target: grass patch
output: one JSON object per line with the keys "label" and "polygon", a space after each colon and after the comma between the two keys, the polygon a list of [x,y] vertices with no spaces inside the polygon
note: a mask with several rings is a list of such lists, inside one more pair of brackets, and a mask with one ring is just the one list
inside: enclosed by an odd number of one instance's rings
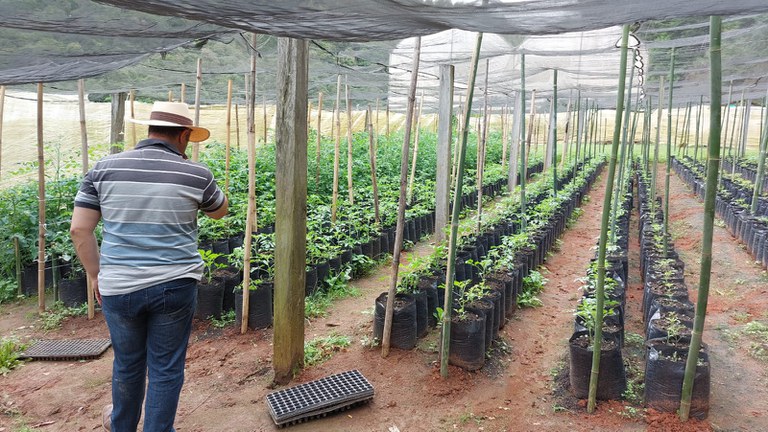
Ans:
{"label": "grass patch", "polygon": [[749,354],[760,361],[768,362],[768,325],[758,321],[754,321],[746,324],[744,327],[743,332],[750,340],[750,345],[748,348]]}
{"label": "grass patch", "polygon": [[40,315],[41,327],[44,331],[52,331],[60,328],[63,321],[68,317],[81,316],[87,315],[88,310],[88,306],[86,302],[81,305],[76,307],[66,307],[60,302],[55,302],[52,307]]}
{"label": "grass patch", "polygon": [[8,338],[4,338],[0,340],[0,375],[6,376],[9,373],[23,364],[23,362],[19,359],[19,355],[26,349],[27,345],[22,343],[15,338],[12,337]]}
{"label": "grass patch", "polygon": [[332,334],[328,336],[315,338],[310,341],[305,343],[304,350],[304,366],[307,367],[317,365],[331,358],[334,353],[342,350],[350,345],[350,337],[336,334]]}

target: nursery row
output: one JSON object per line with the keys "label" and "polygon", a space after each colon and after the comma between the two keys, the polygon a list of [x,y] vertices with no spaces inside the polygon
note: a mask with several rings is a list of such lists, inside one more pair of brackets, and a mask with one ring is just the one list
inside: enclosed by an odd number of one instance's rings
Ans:
{"label": "nursery row", "polygon": [[[550,176],[532,185],[528,195],[524,228],[522,223],[520,204],[512,197],[501,202],[499,211],[489,218],[479,233],[473,232],[461,237],[457,247],[451,321],[449,363],[475,371],[484,365],[486,354],[499,332],[518,305],[533,305],[539,300],[535,297],[543,284],[543,279],[535,269],[544,262],[547,253],[564,229],[568,220],[593,182],[603,165],[603,161],[587,161],[567,168],[564,176],[558,180],[555,192]],[[401,349],[412,349],[418,340],[441,321],[445,301],[446,259],[444,248],[438,248],[432,256],[417,264],[401,278],[395,303],[390,344]],[[374,338],[380,339],[383,333],[384,315],[387,296],[386,291],[376,299],[373,329]]]}
{"label": "nursery row", "polygon": [[[722,188],[718,191],[715,204],[716,213],[725,222],[728,229],[732,235],[739,238],[746,246],[752,257],[764,267],[768,269],[768,197],[758,197],[759,201],[756,212],[753,214],[750,210],[752,199],[752,191],[747,193],[743,187],[728,179],[723,179]],[[706,187],[703,165],[691,159],[673,159],[672,165],[677,173],[702,200],[704,197]]]}
{"label": "nursery row", "polygon": [[618,187],[616,210],[606,250],[604,288],[604,298],[602,321],[598,322],[598,304],[596,296],[598,279],[597,258],[592,259],[582,286],[583,296],[579,301],[575,313],[574,331],[569,340],[569,373],[571,390],[575,397],[585,400],[588,396],[593,354],[593,347],[597,326],[601,325],[602,333],[598,382],[596,398],[602,400],[620,399],[627,386],[622,350],[624,343],[624,332],[626,301],[626,286],[628,278],[628,248],[629,220],[633,199],[633,179],[627,179],[626,183]]}
{"label": "nursery row", "polygon": [[[721,163],[724,171],[740,175],[744,179],[754,184],[757,179],[758,170],[757,163],[753,161],[744,159],[740,160],[735,160],[732,158],[725,158]],[[762,183],[762,189],[764,192],[768,192],[768,176],[764,176]]]}
{"label": "nursery row", "polygon": [[[691,339],[694,316],[694,306],[689,299],[689,293],[684,277],[684,263],[676,252],[670,235],[666,230],[661,200],[656,197],[653,183],[646,172],[638,171],[640,243],[640,271],[644,285],[642,303],[642,317],[645,328],[646,346],[645,389],[644,397],[646,406],[662,412],[676,412],[680,404],[683,380]],[[693,388],[690,415],[696,418],[706,418],[709,408],[710,368],[707,346],[703,344],[698,356]]]}

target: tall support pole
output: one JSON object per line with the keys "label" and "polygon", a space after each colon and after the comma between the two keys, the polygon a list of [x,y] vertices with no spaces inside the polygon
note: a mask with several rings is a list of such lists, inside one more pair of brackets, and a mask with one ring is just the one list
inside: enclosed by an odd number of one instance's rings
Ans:
{"label": "tall support pole", "polygon": [[453,99],[455,66],[451,65],[440,65],[439,70],[440,84],[439,91],[438,140],[437,144],[436,189],[435,227],[436,243],[445,240],[445,228],[448,222],[451,177],[451,158]]}
{"label": "tall support pole", "polygon": [[[584,126],[585,115],[582,113],[581,104],[581,88],[577,88],[576,109],[576,119],[574,129],[575,127],[574,133],[576,137],[575,162],[573,168],[573,176],[576,177],[576,171],[578,166],[580,151],[583,152],[581,144],[582,142],[582,129]],[[586,103],[585,106],[586,109]]]}
{"label": "tall support pole", "polygon": [[[605,192],[601,226],[601,231],[598,251],[596,296],[595,328],[594,335],[592,365],[590,377],[587,412],[592,413],[595,409],[601,353],[604,299],[605,263],[607,240],[607,235],[612,197],[611,192]],[[619,78],[612,148],[610,156],[607,183],[607,191],[611,190],[614,180],[620,137],[624,100],[627,59],[627,48],[629,29],[629,25],[623,25],[621,48],[621,57],[619,73]]]}
{"label": "tall support pole", "polygon": [[478,139],[476,179],[477,195],[477,233],[481,233],[482,224],[483,196],[483,189],[484,169],[486,153],[486,144],[488,124],[488,86],[489,64],[489,59],[486,59],[486,67],[484,85],[484,89],[483,126],[478,135]]}
{"label": "tall support pole", "polygon": [[553,96],[551,122],[552,160],[551,164],[553,171],[553,195],[557,197],[557,181],[558,183],[557,174],[557,102],[557,81],[558,71],[556,68],[553,72]]}
{"label": "tall support pole", "polygon": [[468,77],[466,105],[464,110],[462,134],[458,147],[458,163],[456,192],[454,193],[447,262],[444,307],[442,322],[440,361],[440,373],[443,378],[448,377],[448,363],[450,350],[451,320],[453,305],[453,289],[455,274],[456,245],[458,234],[458,224],[460,213],[461,187],[463,183],[464,165],[466,154],[466,145],[468,136],[470,115],[477,71],[477,66],[482,43],[483,33],[477,33],[476,43],[473,53]]}
{"label": "tall support pole", "polygon": [[508,152],[508,137],[509,131],[507,117],[507,107],[502,105],[500,115],[501,126],[502,144],[502,151],[501,164],[502,170],[505,168],[507,152]]}
{"label": "tall support pole", "polygon": [[337,89],[336,102],[334,112],[335,129],[334,140],[334,161],[332,201],[331,212],[331,222],[335,224],[338,204],[339,184],[340,149],[340,139],[341,134],[340,125],[340,108],[341,86],[341,75],[337,75]]}
{"label": "tall support pole", "polygon": [[345,74],[345,92],[346,106],[347,128],[346,137],[347,135],[347,184],[349,203],[354,206],[353,174],[353,150],[352,127],[352,118],[353,114],[350,99],[350,89],[347,80],[348,78]]}
{"label": "tall support pole", "polygon": [[[728,95],[727,104],[725,110],[725,115],[723,119],[721,119],[722,137],[722,145],[727,145],[728,141],[728,132],[730,119],[730,115],[732,100],[733,81],[730,81]],[[720,163],[720,168],[721,172],[719,178],[722,179],[724,174],[724,165]],[[728,157],[732,157],[729,147],[728,152]]]}
{"label": "tall support pole", "polygon": [[386,110],[385,114],[386,128],[386,134],[388,140],[390,136],[390,107],[389,100],[387,97]]}
{"label": "tall support pole", "polygon": [[[527,173],[526,148],[524,140],[520,145],[520,165],[519,170],[520,192],[520,216],[521,232],[526,232],[526,181]],[[520,92],[521,104],[521,120],[520,129],[522,138],[526,137],[525,109],[526,105],[525,99],[526,95],[525,84],[525,53],[520,53],[520,74],[521,88]],[[532,114],[535,106],[535,90],[531,93],[532,105]],[[530,144],[530,137],[528,140]]]}
{"label": "tall support pole", "polygon": [[[740,147],[739,156],[744,157],[746,150],[747,142],[748,138],[750,114],[752,102],[751,100],[746,100],[743,111],[742,130],[740,134]],[[734,168],[735,170],[735,163]]]}
{"label": "tall support pole", "polygon": [[315,189],[319,188],[320,178],[321,151],[322,131],[322,123],[323,101],[323,93],[319,91],[318,98],[318,103],[317,130],[315,156],[316,161],[315,166]]}
{"label": "tall support pole", "polygon": [[560,162],[560,166],[562,169],[565,165],[566,158],[570,156],[570,141],[572,134],[572,123],[571,119],[572,115],[571,111],[572,105],[572,92],[569,98],[566,110],[566,119],[564,140],[564,147]]}
{"label": "tall support pole", "polygon": [[664,221],[663,226],[664,240],[663,245],[664,257],[668,257],[669,221],[669,192],[671,168],[671,160],[672,156],[671,145],[671,129],[672,123],[671,115],[672,109],[675,66],[675,48],[672,48],[670,64],[670,76],[668,102],[669,107],[668,114],[667,148],[666,163],[665,191],[664,210]]}
{"label": "tall support pole", "polygon": [[415,127],[415,132],[413,156],[411,159],[411,168],[406,196],[406,202],[410,205],[413,198],[413,191],[416,172],[416,168],[419,150],[420,128],[424,96],[422,92],[419,102],[418,110],[416,110]]}
{"label": "tall support pole", "polygon": [[700,95],[700,101],[698,107],[696,119],[696,131],[695,135],[694,156],[694,160],[698,162],[698,154],[700,138],[700,131],[703,103],[703,95]]}
{"label": "tall support pole", "polygon": [[379,204],[379,196],[376,169],[376,159],[375,138],[375,134],[372,122],[371,109],[369,104],[367,111],[367,127],[369,142],[369,155],[371,175],[373,196],[375,221],[378,226],[381,222]]}
{"label": "tall support pole", "polygon": [[721,59],[721,17],[710,17],[710,72],[711,76],[710,107],[709,165],[706,182],[701,264],[694,325],[689,348],[681,394],[680,417],[682,421],[687,421],[690,413],[691,401],[695,373],[698,361],[707,307],[710,282],[712,259],[712,245],[717,187],[718,166],[720,162],[720,137],[722,76]]}
{"label": "tall support pole", "polygon": [[[89,168],[88,143],[85,110],[85,88],[83,79],[78,79],[79,120],[81,136],[81,171],[84,177]],[[1,103],[2,96],[0,96],[0,125],[2,122],[2,101]]]}
{"label": "tall support pole", "polygon": [[248,168],[248,200],[246,218],[244,246],[243,294],[242,305],[241,333],[244,334],[247,330],[249,310],[250,269],[251,265],[250,261],[252,250],[252,243],[253,233],[257,225],[256,220],[255,175],[255,103],[256,53],[255,48],[257,41],[257,36],[254,32],[251,37],[251,44],[252,49],[250,61],[250,75],[246,81],[247,94],[248,134],[247,146]]}
{"label": "tall support pole", "polygon": [[[194,126],[199,126],[200,114],[200,99],[202,83],[202,59],[198,58],[197,63],[196,76],[195,101]],[[193,142],[192,155],[192,161],[199,161],[200,146],[199,142]]]}
{"label": "tall support pole", "polygon": [[232,87],[233,83],[231,79],[227,82],[227,93],[226,116],[226,126],[225,149],[225,194],[229,194],[230,173],[231,155],[231,125],[232,103]]}
{"label": "tall support pole", "polygon": [[508,174],[507,184],[510,194],[513,192],[518,183],[518,155],[521,144],[521,125],[524,120],[523,104],[524,102],[522,93],[516,95],[513,104],[513,123],[511,127],[511,147],[509,155]]}
{"label": "tall support pole", "polygon": [[45,168],[43,126],[43,84],[38,82],[37,89],[37,153],[38,175],[38,282],[38,312],[42,314],[45,310],[45,253],[46,245],[45,241],[46,227],[46,201],[45,178]]}
{"label": "tall support pole", "polygon": [[413,61],[411,71],[411,78],[408,97],[404,137],[401,156],[400,186],[395,243],[393,253],[392,273],[388,292],[382,341],[382,357],[389,356],[391,331],[394,308],[394,300],[396,292],[401,252],[403,241],[403,232],[405,212],[408,164],[413,116],[421,50],[421,37],[417,37],[414,44]]}
{"label": "tall support pole", "polygon": [[653,166],[652,167],[652,177],[651,181],[652,185],[651,189],[652,191],[651,214],[655,216],[656,204],[657,176],[659,157],[659,151],[661,135],[662,114],[664,107],[664,76],[662,75],[659,82],[659,104],[657,112],[657,120],[656,131]]}
{"label": "tall support pole", "polygon": [[268,141],[268,114],[266,100],[266,94],[264,94],[262,100],[262,145],[266,145]]}
{"label": "tall support pole", "polygon": [[181,83],[180,88],[180,101],[181,103],[185,103],[186,102],[185,98],[186,92],[186,85],[185,83]]}
{"label": "tall support pole", "polygon": [[[758,199],[761,195],[763,191],[763,187],[765,171],[766,153],[766,149],[768,146],[768,133],[764,132],[760,137],[758,161],[757,171],[754,186],[750,210],[753,216],[757,216],[758,204]],[[763,131],[768,131],[768,116],[766,116]]]}
{"label": "tall support pole", "polygon": [[127,97],[127,93],[122,92],[112,94],[111,108],[110,153],[113,154],[119,153],[122,149],[124,142],[124,130],[125,104]]}
{"label": "tall support pole", "polygon": [[306,250],[307,178],[307,116],[309,51],[307,40],[280,38],[278,44],[276,127],[276,191],[275,236],[275,291],[274,308],[282,312],[274,316],[274,352],[273,361],[276,383],[285,384],[290,381],[297,368],[303,366],[304,352],[304,313]]}
{"label": "tall support pole", "polygon": [[616,187],[613,191],[616,197],[612,204],[610,224],[610,243],[615,245],[616,239],[616,220],[620,199],[623,195],[624,165],[628,142],[629,128],[629,120],[631,111],[632,89],[634,74],[634,65],[630,69],[629,83],[627,89],[626,105],[624,109],[623,124],[621,127],[622,131],[620,146],[620,152],[618,170],[618,179]]}
{"label": "tall support pole", "polygon": [[0,86],[0,178],[2,178],[2,147],[3,127],[4,107],[6,86]]}
{"label": "tall support pole", "polygon": [[[131,88],[129,95],[130,116],[132,119],[136,117],[135,114],[135,90]],[[131,122],[131,140],[132,148],[135,148],[138,140],[137,139],[136,123]],[[78,83],[83,80],[82,79],[77,81]]]}

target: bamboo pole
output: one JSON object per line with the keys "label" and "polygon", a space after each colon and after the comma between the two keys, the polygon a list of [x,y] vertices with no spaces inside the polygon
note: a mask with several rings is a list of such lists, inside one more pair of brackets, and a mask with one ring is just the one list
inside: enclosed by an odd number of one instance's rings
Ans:
{"label": "bamboo pole", "polygon": [[484,169],[486,149],[486,143],[488,123],[488,86],[489,64],[489,59],[486,59],[486,67],[483,93],[484,91],[483,122],[483,129],[478,134],[478,143],[476,169],[477,205],[477,233],[481,233],[482,224],[483,191]]}
{"label": "bamboo pole", "polygon": [[675,53],[676,49],[672,48],[670,64],[670,76],[668,102],[669,107],[668,114],[667,148],[664,204],[663,235],[664,233],[663,252],[665,259],[668,255],[668,251],[669,247],[668,243],[669,235],[669,192],[671,168],[671,160],[672,156],[671,147],[671,117],[673,97],[673,88],[675,79],[674,75],[675,67]]}
{"label": "bamboo pole", "polygon": [[186,85],[185,83],[181,83],[180,96],[180,101],[181,103],[185,103]]}
{"label": "bamboo pole", "polygon": [[513,192],[518,183],[518,155],[521,141],[520,126],[524,119],[524,115],[520,107],[521,101],[521,96],[516,94],[513,103],[514,108],[513,109],[511,130],[512,140],[509,156],[509,161],[507,175],[507,187],[510,194]]}
{"label": "bamboo pole", "polygon": [[[248,199],[245,230],[243,275],[242,290],[243,294],[242,305],[242,315],[240,325],[241,334],[246,334],[248,327],[248,320],[250,305],[249,296],[251,276],[252,237],[257,225],[256,216],[255,177],[255,105],[256,75],[256,62],[257,54],[252,48],[250,60],[250,75],[246,81],[247,93],[248,135],[247,146],[248,170]],[[251,47],[255,47],[257,43],[257,36],[254,32],[251,36]]]}
{"label": "bamboo pole", "polygon": [[507,106],[502,106],[500,118],[501,118],[502,137],[502,152],[501,163],[502,171],[504,170],[506,163],[506,159],[508,147],[508,131]]}
{"label": "bamboo pole", "polygon": [[235,104],[235,125],[236,145],[237,149],[239,152],[241,146],[240,145],[240,133],[239,112],[239,104]]}
{"label": "bamboo pole", "polygon": [[173,92],[174,91],[170,90],[168,92],[168,100],[169,102],[173,102]]}
{"label": "bamboo pole", "polygon": [[[198,57],[197,63],[196,78],[195,99],[195,103],[194,126],[199,126],[200,112],[200,99],[202,83],[202,59]],[[192,160],[196,162],[199,161],[200,146],[199,142],[193,142],[193,149]]]}
{"label": "bamboo pole", "polygon": [[701,265],[694,324],[686,364],[680,408],[680,419],[687,422],[690,412],[691,394],[693,389],[694,379],[704,326],[709,292],[712,260],[712,245],[717,187],[718,166],[720,162],[721,80],[722,73],[721,60],[721,18],[712,16],[710,20],[710,76],[711,80],[710,101],[710,114],[709,159],[708,163],[710,167],[706,181],[703,231]]}
{"label": "bamboo pole", "polygon": [[323,93],[319,91],[318,98],[318,105],[317,128],[317,132],[315,154],[316,158],[315,175],[315,186],[317,190],[319,188],[320,180],[321,149],[322,131],[322,122],[323,100]]}
{"label": "bamboo pole", "polygon": [[624,100],[627,59],[627,46],[629,30],[629,25],[623,25],[621,48],[621,55],[615,119],[614,124],[613,140],[609,162],[607,185],[607,191],[605,195],[602,216],[597,265],[597,283],[595,292],[596,302],[592,365],[589,386],[588,405],[587,410],[590,414],[595,410],[600,360],[601,356],[604,298],[604,286],[606,269],[605,264],[607,240],[607,235],[612,197],[610,191],[613,185],[616,168],[616,162],[619,146],[622,118],[622,110],[624,106]]}
{"label": "bamboo pole", "polygon": [[347,135],[347,184],[349,203],[354,206],[353,174],[353,150],[352,127],[352,116],[353,114],[350,99],[350,90],[347,82],[348,78],[345,74],[345,91],[346,101]]}
{"label": "bamboo pole", "polygon": [[700,138],[701,121],[703,104],[703,95],[701,95],[697,113],[696,122],[695,147],[694,145],[694,160],[698,162],[698,154]]}
{"label": "bamboo pole", "polygon": [[0,178],[2,178],[2,145],[3,127],[4,107],[6,86],[0,86]]}
{"label": "bamboo pole", "polygon": [[14,250],[15,262],[15,271],[17,286],[17,295],[23,295],[22,278],[22,264],[20,247],[18,234],[14,234],[13,239]]}
{"label": "bamboo pole", "polygon": [[[723,134],[722,138],[722,144],[720,145],[726,146],[728,142],[728,133],[730,117],[730,111],[732,100],[733,81],[730,81],[729,88],[727,104],[725,110],[725,115],[723,119],[721,119],[721,126]],[[719,168],[721,170],[719,178],[721,182],[724,175],[724,165],[720,163]],[[729,149],[728,157],[731,157],[730,148]],[[710,124],[710,129],[712,126]]]}
{"label": "bamboo pole", "polygon": [[419,105],[415,120],[414,145],[413,156],[411,159],[411,167],[406,197],[406,201],[409,205],[412,203],[413,195],[413,188],[419,149],[420,130],[420,126],[423,103],[423,91],[419,100]]}
{"label": "bamboo pole", "polygon": [[[576,177],[576,172],[578,165],[580,154],[583,150],[581,145],[582,139],[582,128],[584,127],[585,113],[582,113],[581,104],[581,88],[577,87],[576,108],[575,114],[576,118],[574,128],[574,134],[576,138],[575,151],[573,170],[573,176]],[[586,112],[586,102],[585,104],[585,108],[584,112]]]}
{"label": "bamboo pole", "polygon": [[[79,78],[78,84],[79,119],[81,136],[81,170],[84,177],[89,168],[88,151],[88,144],[85,111],[84,80]],[[2,122],[2,102],[0,102],[0,125]],[[134,114],[132,109],[132,118],[135,118]],[[0,96],[0,101],[2,100],[2,96]]]}
{"label": "bamboo pole", "polygon": [[[521,224],[520,233],[526,232],[526,183],[527,177],[526,146],[525,141],[522,141],[519,148],[520,156],[519,178],[520,188],[520,214]],[[520,126],[521,136],[525,140],[526,133],[525,110],[526,105],[525,94],[525,53],[521,53],[520,58],[520,74],[521,88],[520,92],[521,102],[521,122]],[[531,119],[532,122],[535,104],[535,89],[531,93],[532,106],[531,111],[532,114]],[[528,136],[528,142],[530,146],[530,133]]]}
{"label": "bamboo pole", "polygon": [[661,127],[664,98],[664,91],[665,87],[664,82],[664,76],[662,75],[659,82],[659,105],[657,113],[657,124],[655,145],[654,152],[654,158],[652,170],[652,185],[651,189],[652,191],[651,214],[655,216],[656,204],[657,176],[659,157],[659,151],[661,135]]}
{"label": "bamboo pole", "polygon": [[225,194],[229,194],[230,173],[231,155],[231,127],[232,89],[233,83],[230,78],[227,83],[227,92],[226,115],[226,127],[225,150]]}
{"label": "bamboo pole", "polygon": [[334,156],[332,205],[331,220],[335,224],[338,204],[339,180],[340,150],[340,111],[341,79],[341,75],[337,75],[337,86],[336,103],[334,109],[334,116],[336,127],[334,137],[335,151]]}
{"label": "bamboo pole", "polygon": [[572,133],[571,129],[572,129],[571,119],[572,115],[571,111],[572,97],[572,91],[569,97],[566,110],[566,119],[564,141],[564,147],[560,163],[560,167],[563,168],[565,165],[566,157],[570,157],[570,141]]}
{"label": "bamboo pole", "polygon": [[386,134],[388,140],[390,136],[390,110],[389,99],[387,99],[386,108],[385,118],[386,122]]}
{"label": "bamboo pole", "polygon": [[375,142],[375,134],[372,122],[371,109],[369,104],[367,111],[367,126],[369,138],[369,155],[372,186],[373,194],[375,223],[380,226],[379,197],[376,170],[376,154],[374,142]]}
{"label": "bamboo pole", "polygon": [[400,188],[395,243],[393,252],[392,273],[387,299],[382,341],[382,357],[387,357],[389,353],[392,323],[400,259],[400,254],[403,242],[403,234],[406,200],[406,183],[408,171],[408,156],[410,148],[410,139],[413,117],[421,48],[421,37],[417,37],[415,41],[410,85],[408,99],[404,137],[402,148],[400,174]]}
{"label": "bamboo pole", "polygon": [[38,174],[38,286],[38,312],[42,314],[45,310],[45,253],[46,245],[45,241],[46,227],[46,201],[45,178],[44,142],[43,131],[43,84],[38,82],[37,89],[37,152]]}
{"label": "bamboo pole", "polygon": [[376,100],[375,110],[374,137],[374,143],[376,142],[380,133],[379,130],[380,126],[379,123],[380,101],[379,97]]}
{"label": "bamboo pole", "polygon": [[[762,193],[765,171],[766,148],[768,147],[768,133],[763,133],[760,140],[758,162],[756,177],[754,185],[751,205],[750,210],[753,216],[757,216],[758,200]],[[768,132],[768,116],[766,116],[763,130]]]}
{"label": "bamboo pole", "polygon": [[467,102],[464,110],[462,134],[458,146],[458,157],[457,184],[454,195],[449,240],[446,274],[444,309],[442,320],[440,363],[440,373],[443,378],[448,377],[448,364],[450,349],[451,319],[453,306],[453,289],[455,274],[456,244],[458,235],[458,223],[460,214],[461,192],[461,187],[463,183],[464,167],[469,126],[469,121],[477,71],[478,60],[482,43],[483,33],[477,33],[476,43],[471,60],[467,86]]}
{"label": "bamboo pole", "polygon": [[557,83],[558,71],[556,68],[553,72],[553,100],[552,104],[553,108],[552,113],[552,124],[550,128],[552,136],[551,140],[552,142],[552,160],[551,164],[553,172],[553,195],[557,197],[557,102]]}
{"label": "bamboo pole", "polygon": [[610,243],[615,245],[616,239],[616,221],[618,208],[620,200],[623,194],[624,167],[627,148],[627,144],[629,129],[629,114],[631,111],[632,90],[634,75],[634,65],[630,69],[629,83],[627,89],[626,105],[624,109],[626,115],[623,115],[622,135],[621,136],[619,161],[618,170],[618,179],[616,187],[613,191],[616,197],[612,204],[610,224]]}
{"label": "bamboo pole", "polygon": [[[749,133],[749,127],[750,113],[752,104],[751,100],[747,99],[745,103],[742,118],[742,129],[740,133],[740,149],[739,156],[743,158],[746,151],[747,141]],[[735,163],[734,168],[735,170]]]}

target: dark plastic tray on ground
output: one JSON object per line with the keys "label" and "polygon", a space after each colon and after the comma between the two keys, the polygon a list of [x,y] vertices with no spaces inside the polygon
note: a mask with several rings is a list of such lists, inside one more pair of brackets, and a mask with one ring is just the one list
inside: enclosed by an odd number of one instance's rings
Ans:
{"label": "dark plastic tray on ground", "polygon": [[271,393],[266,398],[270,413],[276,425],[283,426],[296,423],[326,415],[333,412],[343,410],[372,399],[374,392],[373,387],[363,375],[357,370],[352,370],[323,378]]}
{"label": "dark plastic tray on ground", "polygon": [[101,356],[111,345],[110,339],[97,339],[93,340],[40,340],[25,350],[19,357],[23,358],[37,360],[61,360],[65,361],[91,359]]}

